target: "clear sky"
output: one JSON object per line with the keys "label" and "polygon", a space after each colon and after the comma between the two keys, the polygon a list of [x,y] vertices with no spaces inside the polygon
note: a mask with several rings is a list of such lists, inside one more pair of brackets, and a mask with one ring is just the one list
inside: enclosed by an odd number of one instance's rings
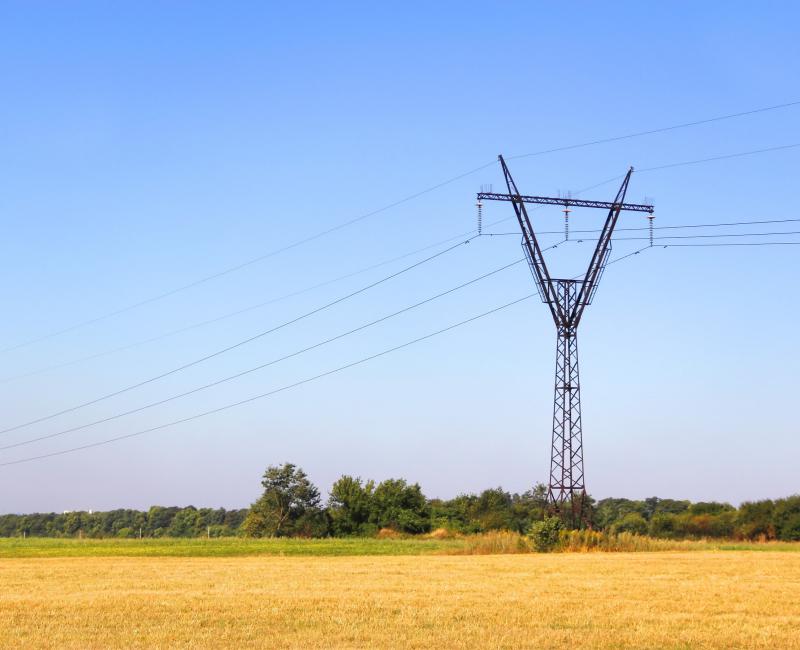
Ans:
{"label": "clear sky", "polygon": [[[444,245],[202,327],[73,363],[313,286],[475,229],[475,193],[483,183],[502,189],[497,153],[513,156],[800,100],[797,3],[401,3],[184,3],[4,2],[0,8],[0,188],[2,296],[0,394],[3,429],[48,415],[150,378],[298,316],[443,249]],[[446,334],[263,400],[117,443],[0,469],[0,512],[179,505],[243,507],[255,499],[264,467],[287,460],[301,465],[324,491],[341,473],[418,481],[428,495],[446,497],[495,485],[519,492],[548,477],[555,332],[545,305],[531,299]],[[592,495],[742,501],[799,492],[797,400],[799,246],[651,249],[608,268],[580,331],[586,479]],[[481,238],[305,320],[178,373],[91,406],[0,436],[0,447],[47,435],[157,401],[280,357],[425,299],[521,257],[517,236]],[[3,462],[86,444],[152,427],[284,386],[408,341],[529,294],[534,286],[525,265],[517,266],[351,336],[238,379],[127,417],[0,453]],[[545,194],[579,190],[624,173],[629,164],[641,169],[800,142],[800,105],[689,128],[508,161],[522,193]],[[658,226],[795,218],[800,147],[633,174],[628,199],[654,198]],[[389,205],[487,163],[483,169],[297,247],[182,291],[56,336],[47,335],[139,303]],[[557,275],[581,272],[592,250],[588,242],[564,244],[550,254]],[[683,235],[800,230],[800,223],[675,231]],[[539,229],[560,230],[562,214],[555,208],[533,212]],[[602,213],[573,212],[572,229],[595,227]],[[508,203],[486,205],[485,222],[512,217]],[[617,179],[586,193],[588,198],[613,199]],[[613,256],[639,249],[644,241],[618,240]],[[642,214],[623,215],[619,227],[644,227]],[[742,241],[800,240],[788,234]],[[509,219],[492,230],[512,232]]]}

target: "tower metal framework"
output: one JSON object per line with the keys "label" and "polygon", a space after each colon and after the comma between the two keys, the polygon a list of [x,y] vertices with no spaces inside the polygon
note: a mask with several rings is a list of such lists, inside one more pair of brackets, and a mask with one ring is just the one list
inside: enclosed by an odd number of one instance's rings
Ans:
{"label": "tower metal framework", "polygon": [[[499,157],[508,190],[507,194],[484,192],[478,193],[478,201],[494,200],[511,202],[522,233],[522,245],[542,301],[548,305],[557,330],[557,345],[550,471],[548,489],[548,500],[556,511],[576,524],[583,518],[586,504],[577,337],[577,330],[586,306],[591,303],[610,254],[612,235],[621,211],[645,212],[652,216],[653,205],[624,203],[633,168],[628,170],[614,200],[610,202],[576,199],[521,195],[502,156]],[[568,211],[569,206],[606,209],[608,213],[586,272],[582,279],[561,279],[551,277],[526,207],[530,203],[564,206]]]}

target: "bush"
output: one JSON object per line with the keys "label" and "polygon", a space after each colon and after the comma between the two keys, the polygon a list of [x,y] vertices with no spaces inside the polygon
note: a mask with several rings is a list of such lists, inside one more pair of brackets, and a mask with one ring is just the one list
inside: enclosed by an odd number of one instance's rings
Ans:
{"label": "bush", "polygon": [[440,527],[433,530],[425,536],[426,537],[439,540],[444,539],[450,539],[454,538],[458,536],[457,532],[447,528]]}
{"label": "bush", "polygon": [[678,550],[689,550],[695,542],[658,539],[625,532],[614,534],[585,529],[583,530],[561,530],[559,539],[558,550],[562,552],[635,552]]}
{"label": "bush", "polygon": [[493,531],[491,532],[467,536],[465,540],[464,553],[481,555],[484,554],[509,554],[528,553],[532,550],[529,542],[525,537],[514,531]]}
{"label": "bush", "polygon": [[563,528],[563,524],[560,518],[556,517],[547,517],[543,521],[533,522],[528,533],[535,550],[539,552],[548,552],[554,549],[559,542],[559,536],[560,532]]}

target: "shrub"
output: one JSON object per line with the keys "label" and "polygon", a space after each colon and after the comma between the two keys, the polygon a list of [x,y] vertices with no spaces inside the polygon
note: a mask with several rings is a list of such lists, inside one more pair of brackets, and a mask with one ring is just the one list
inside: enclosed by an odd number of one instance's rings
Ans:
{"label": "shrub", "polygon": [[615,534],[585,529],[583,530],[561,530],[557,550],[564,552],[641,552],[679,550],[689,550],[697,542],[657,539],[627,532]]}
{"label": "shrub", "polygon": [[449,529],[440,527],[430,532],[425,536],[434,539],[449,539],[454,538],[459,535],[457,532]]}
{"label": "shrub", "polygon": [[554,549],[559,541],[559,536],[560,532],[563,528],[563,524],[560,518],[556,517],[548,517],[541,521],[535,522],[530,526],[529,535],[535,550],[539,552],[548,552]]}
{"label": "shrub", "polygon": [[528,553],[532,550],[528,540],[524,536],[512,531],[494,531],[490,532],[468,536],[465,540],[464,553],[469,554],[509,554]]}

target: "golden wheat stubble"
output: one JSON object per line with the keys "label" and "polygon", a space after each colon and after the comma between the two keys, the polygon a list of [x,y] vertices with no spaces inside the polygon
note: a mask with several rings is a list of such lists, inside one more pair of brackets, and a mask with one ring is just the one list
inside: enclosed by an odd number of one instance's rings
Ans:
{"label": "golden wheat stubble", "polygon": [[678,553],[376,557],[107,558],[20,559],[0,560],[0,645],[7,647],[127,648],[132,647],[354,647],[471,648],[476,647],[687,648],[800,648],[800,554],[760,552],[696,552]]}

